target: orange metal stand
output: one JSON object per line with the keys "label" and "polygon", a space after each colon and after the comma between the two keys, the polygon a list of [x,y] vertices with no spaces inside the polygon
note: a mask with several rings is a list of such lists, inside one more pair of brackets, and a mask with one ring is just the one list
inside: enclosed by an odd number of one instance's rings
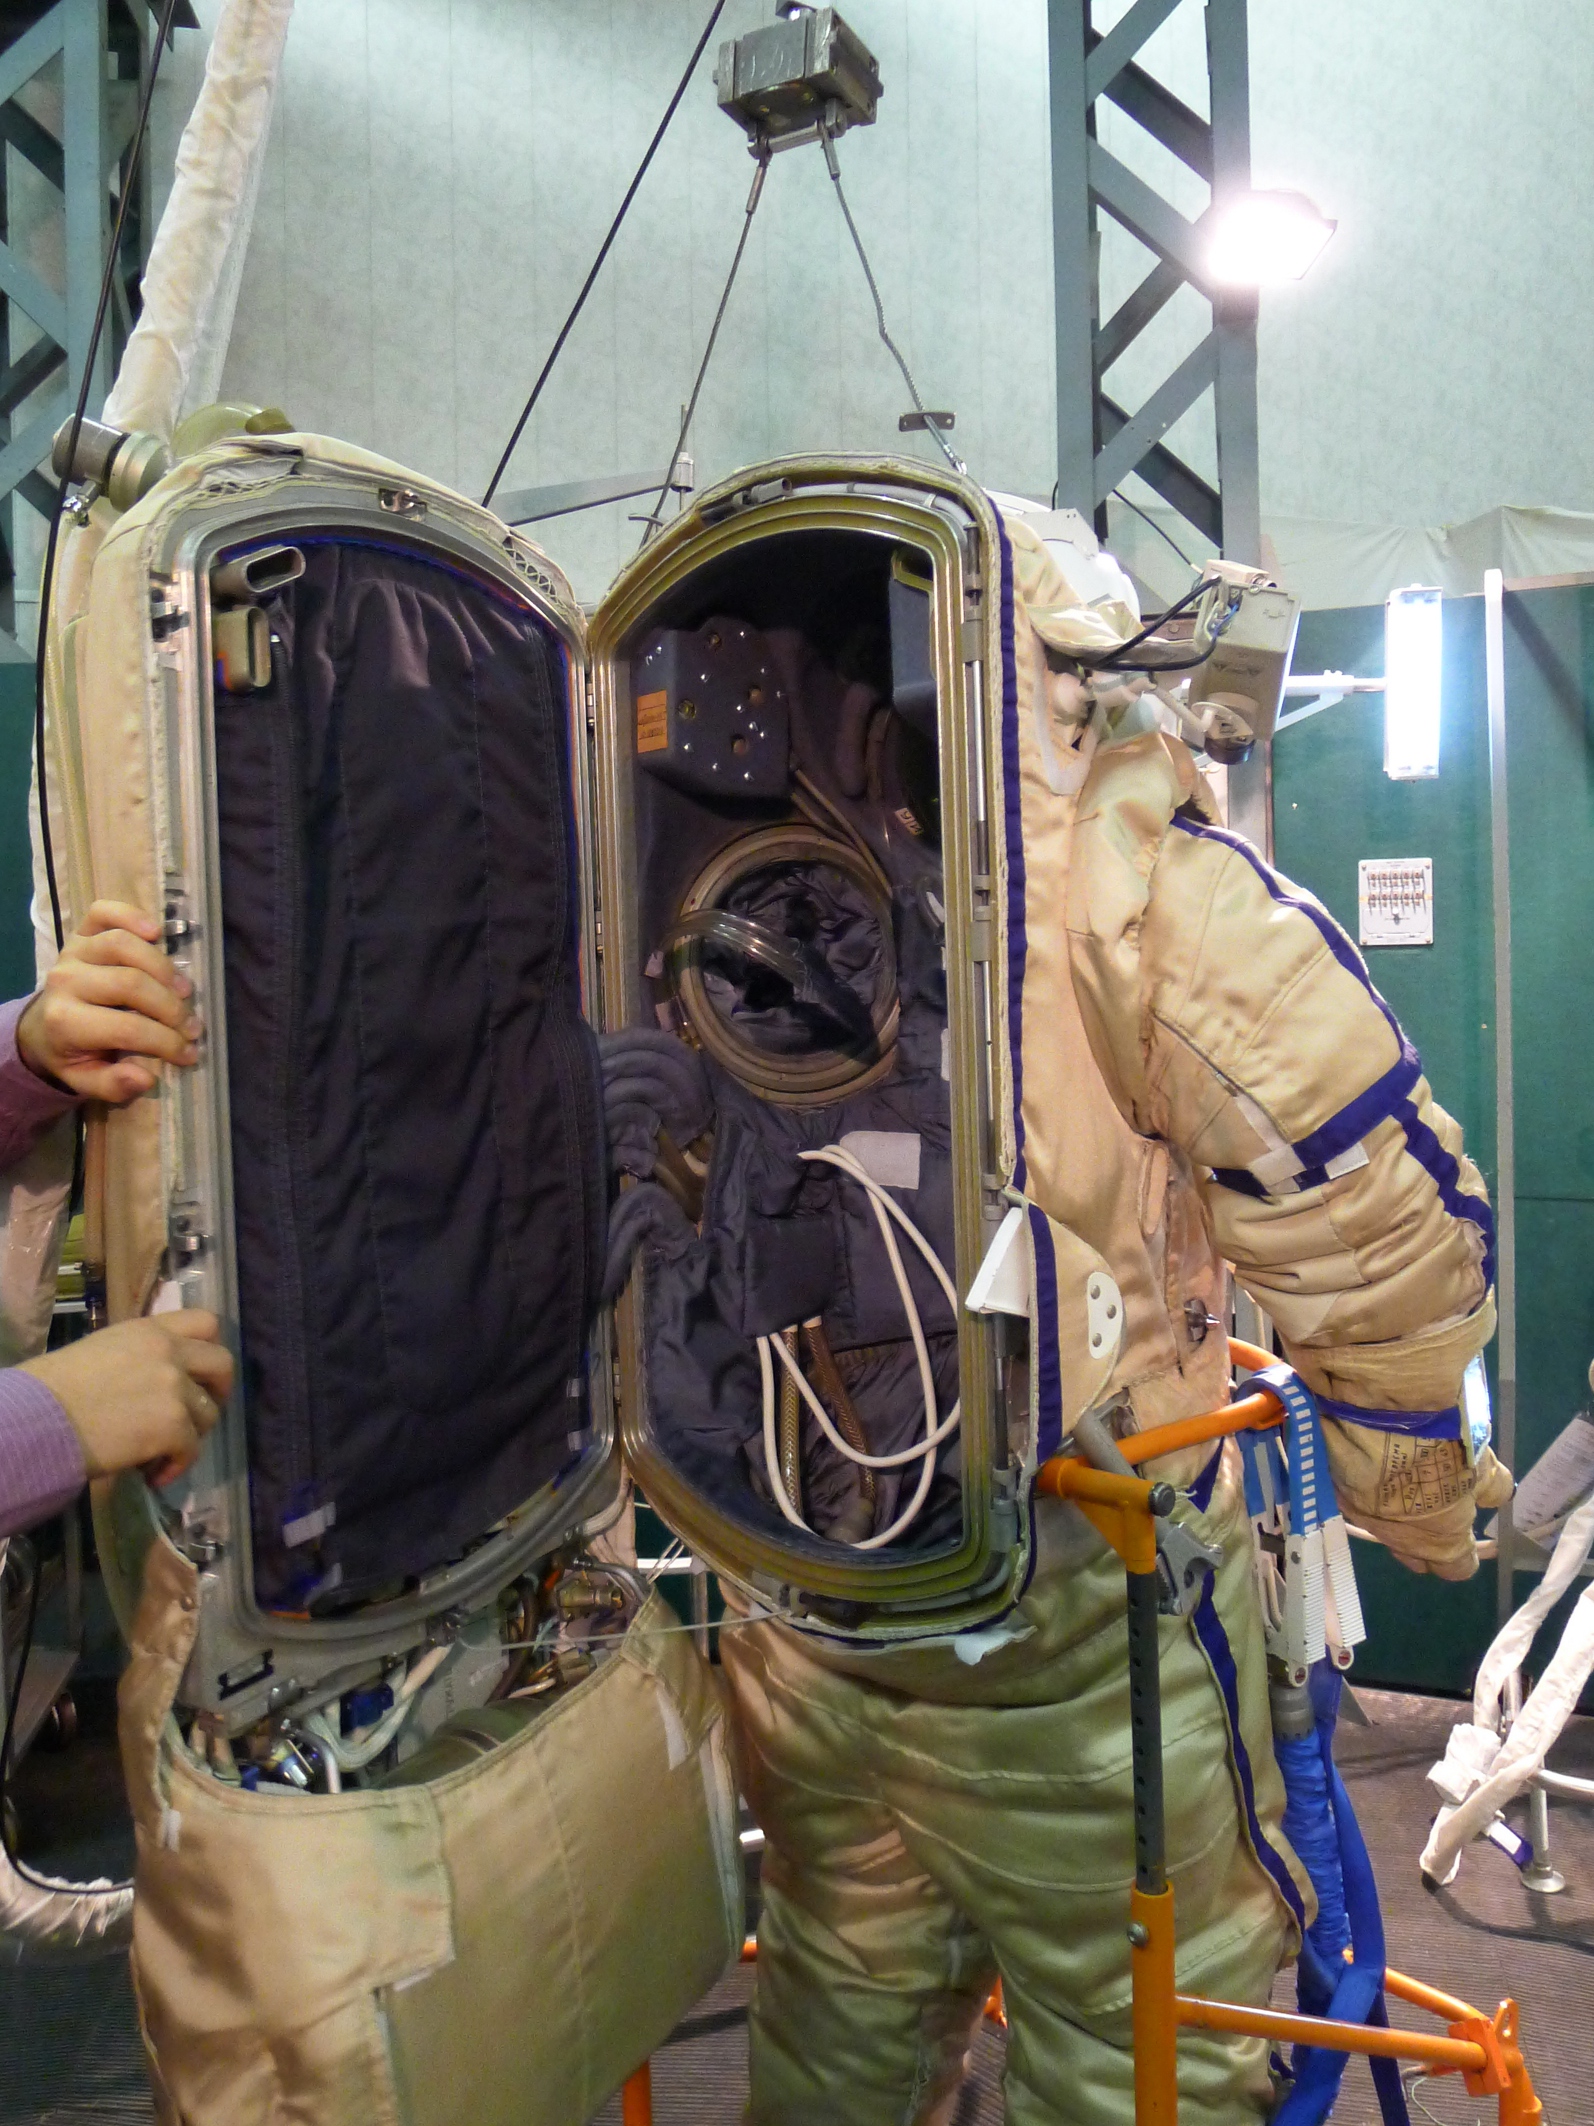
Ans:
{"label": "orange metal stand", "polygon": [[623,2085],[621,2101],[622,2126],[652,2126],[651,2064],[645,2063]]}
{"label": "orange metal stand", "polygon": [[[1162,1871],[1160,1763],[1152,1780],[1153,1797],[1142,1792],[1147,1728],[1155,1736],[1160,1722],[1133,1698],[1143,1681],[1136,1667],[1136,1593],[1155,1564],[1153,1485],[1143,1478],[1110,1475],[1071,1457],[1055,1457],[1037,1472],[1037,1491],[1075,1500],[1124,1561],[1130,1588],[1132,1720],[1138,1729],[1135,1753],[1137,1880],[1129,1901],[1136,2126],[1178,2126],[1177,2035],[1182,2026],[1264,2036],[1348,2052],[1414,2060],[1436,2073],[1461,2072],[1470,2094],[1497,2096],[1500,2126],[1537,2126],[1543,2116],[1520,2045],[1517,2004],[1507,1999],[1490,2017],[1464,2002],[1392,1970],[1385,1973],[1385,1992],[1433,2014],[1447,2025],[1444,2035],[1368,2026],[1182,1995],[1176,1986],[1174,1894]],[[1221,1410],[1132,1435],[1119,1443],[1127,1460],[1138,1465],[1191,1444],[1279,1422],[1284,1412],[1277,1398],[1265,1389]],[[1230,1339],[1234,1362],[1255,1369],[1274,1362],[1267,1353]]]}
{"label": "orange metal stand", "polygon": [[[1178,2126],[1177,2038],[1182,2026],[1271,2037],[1346,2052],[1419,2061],[1435,2073],[1461,2072],[1470,2094],[1497,2096],[1499,2126],[1540,2126],[1543,2115],[1520,2044],[1517,2005],[1508,1999],[1489,2017],[1467,2003],[1392,1970],[1385,1970],[1385,1992],[1444,2021],[1445,2035],[1361,2025],[1182,1995],[1176,1988],[1174,1894],[1163,1870],[1160,1729],[1155,1672],[1155,1514],[1168,1508],[1153,1480],[1101,1472],[1078,1458],[1057,1456],[1037,1471],[1036,1491],[1075,1502],[1120,1556],[1129,1578],[1132,1719],[1135,1741],[1137,1878],[1129,1901],[1136,2126]],[[1128,1436],[1118,1444],[1132,1466],[1243,1430],[1278,1424],[1284,1415],[1279,1399],[1264,1389],[1219,1410]],[[650,2069],[643,2067],[623,2087],[623,2126],[652,2126]],[[1259,1348],[1229,1339],[1234,1363],[1257,1371],[1275,1361]],[[986,2017],[1006,2025],[1000,1980],[985,2005]],[[746,1939],[740,1961],[756,1961],[756,1938]]]}

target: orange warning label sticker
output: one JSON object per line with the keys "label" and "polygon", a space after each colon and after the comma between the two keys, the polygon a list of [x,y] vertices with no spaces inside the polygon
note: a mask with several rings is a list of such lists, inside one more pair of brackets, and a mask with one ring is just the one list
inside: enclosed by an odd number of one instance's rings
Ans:
{"label": "orange warning label sticker", "polygon": [[667,749],[669,743],[668,694],[662,690],[638,696],[636,702],[637,753],[644,754]]}

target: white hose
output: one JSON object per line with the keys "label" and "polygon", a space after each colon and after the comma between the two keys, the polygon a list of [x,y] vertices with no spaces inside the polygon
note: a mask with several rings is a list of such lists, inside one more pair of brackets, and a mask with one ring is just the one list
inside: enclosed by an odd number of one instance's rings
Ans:
{"label": "white hose", "polygon": [[[938,1280],[955,1316],[958,1305],[957,1293],[952,1280],[927,1240],[887,1192],[878,1185],[859,1160],[839,1146],[829,1146],[799,1153],[799,1158],[806,1162],[821,1162],[831,1164],[847,1174],[867,1190],[876,1204],[882,1206],[910,1237]],[[902,1286],[906,1303],[913,1310],[906,1288]]]}
{"label": "white hose", "polygon": [[42,1875],[36,1878],[20,1874],[0,1845],[0,1962],[18,1962],[38,1956],[60,1954],[78,1957],[125,1952],[131,1938],[133,1884],[103,1879],[75,1882]]}
{"label": "white hose", "polygon": [[292,0],[227,0],[216,22],[202,86],[177,150],[175,177],[141,283],[141,314],[128,342],[103,414],[109,425],[158,433],[169,440],[182,416],[217,397],[252,223]]}
{"label": "white hose", "polygon": [[1444,1758],[1427,1775],[1447,1801],[1432,1826],[1419,1863],[1425,1876],[1442,1884],[1454,1880],[1463,1847],[1487,1830],[1502,1807],[1527,1789],[1541,1773],[1547,1755],[1571,1715],[1594,1665],[1594,1586],[1586,1590],[1572,1610],[1554,1656],[1502,1742],[1498,1732],[1500,1694],[1507,1677],[1517,1672],[1546,1613],[1571,1583],[1594,1544],[1594,1501],[1591,1497],[1568,1518],[1540,1586],[1501,1629],[1479,1668],[1472,1721],[1453,1728]]}
{"label": "white hose", "polygon": [[[843,1457],[857,1466],[878,1470],[902,1468],[923,1458],[929,1451],[943,1443],[960,1422],[960,1406],[955,1403],[949,1416],[940,1422],[925,1439],[891,1454],[877,1456],[858,1451],[838,1432],[819,1398],[784,1342],[778,1337],[762,1337],[759,1342],[768,1346],[773,1356],[778,1357],[792,1377],[826,1437]],[[927,1364],[921,1364],[921,1388],[925,1384]],[[933,1405],[933,1380],[930,1376],[931,1401]]]}
{"label": "white hose", "polygon": [[370,1728],[345,1740],[324,1710],[310,1714],[303,1726],[327,1752],[340,1774],[364,1770],[393,1743],[413,1708],[419,1692],[452,1650],[448,1645],[433,1646],[412,1667],[397,1690],[393,1706]]}
{"label": "white hose", "polygon": [[1474,1691],[1474,1724],[1491,1730],[1499,1728],[1500,1697],[1508,1677],[1518,1672],[1543,1621],[1574,1580],[1594,1545],[1594,1497],[1588,1498],[1568,1517],[1558,1538],[1552,1558],[1537,1587],[1500,1629],[1480,1664]]}
{"label": "white hose", "polygon": [[933,1370],[920,1317],[891,1224],[893,1218],[911,1238],[938,1279],[955,1314],[958,1300],[953,1282],[923,1234],[859,1162],[838,1146],[800,1153],[802,1160],[830,1164],[863,1187],[869,1198],[903,1304],[919,1368],[927,1433],[922,1441],[891,1455],[873,1456],[858,1451],[842,1437],[781,1337],[758,1337],[766,1460],[774,1500],[788,1523],[812,1533],[787,1494],[780,1470],[775,1434],[774,1355],[779,1357],[831,1445],[851,1464],[872,1469],[893,1469],[920,1462],[919,1481],[906,1507],[886,1529],[847,1547],[871,1551],[894,1541],[919,1516],[933,1480],[936,1450],[960,1424],[960,1400],[955,1401],[947,1418],[937,1423]]}

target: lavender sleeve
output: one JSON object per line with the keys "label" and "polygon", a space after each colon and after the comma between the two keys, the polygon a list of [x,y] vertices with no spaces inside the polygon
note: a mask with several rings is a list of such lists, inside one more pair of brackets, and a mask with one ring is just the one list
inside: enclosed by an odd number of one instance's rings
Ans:
{"label": "lavender sleeve", "polygon": [[87,1477],[79,1441],[60,1403],[42,1381],[16,1367],[0,1371],[0,1537],[12,1535],[61,1510],[80,1490]]}
{"label": "lavender sleeve", "polygon": [[16,1041],[16,1028],[30,997],[0,1005],[0,1177],[25,1156],[48,1127],[76,1104],[74,1095],[37,1076],[22,1059]]}

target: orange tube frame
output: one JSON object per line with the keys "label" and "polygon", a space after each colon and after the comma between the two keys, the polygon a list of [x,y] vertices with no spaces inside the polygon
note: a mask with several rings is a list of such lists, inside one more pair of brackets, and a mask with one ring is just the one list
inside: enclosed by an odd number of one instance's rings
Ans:
{"label": "orange tube frame", "polygon": [[653,2115],[652,2104],[651,2063],[646,2061],[623,2085],[621,2096],[622,2126],[652,2126]]}
{"label": "orange tube frame", "polygon": [[[1438,2073],[1461,2072],[1471,2095],[1497,2095],[1501,2126],[1537,2126],[1543,2116],[1519,2042],[1516,2002],[1502,2002],[1491,2019],[1466,2003],[1395,1971],[1385,1970],[1385,1991],[1442,2019],[1447,2026],[1444,2036],[1297,2015],[1179,1994],[1175,1974],[1174,1892],[1171,1887],[1154,1896],[1134,1887],[1130,1899],[1135,2126],[1178,2126],[1177,2039],[1181,2027],[1198,2027],[1293,2041],[1351,2053],[1418,2060]],[[1107,1475],[1072,1457],[1054,1457],[1037,1472],[1036,1489],[1043,1494],[1074,1499],[1133,1571],[1146,1571],[1147,1545],[1154,1563],[1155,1547],[1147,1480]],[[1270,1391],[1260,1390],[1226,1408],[1131,1435],[1119,1442],[1126,1459],[1137,1465],[1191,1445],[1280,1422],[1283,1405]],[[1255,1370],[1275,1362],[1259,1348],[1229,1339],[1233,1362]]]}
{"label": "orange tube frame", "polygon": [[[1520,2046],[1518,2008],[1509,1998],[1489,2017],[1465,2002],[1390,1969],[1384,1973],[1385,1992],[1438,2017],[1447,2025],[1444,2036],[1300,2015],[1179,1994],[1176,1983],[1173,1888],[1152,1896],[1134,1887],[1130,1899],[1135,2126],[1178,2126],[1177,2038],[1180,2028],[1193,2027],[1267,2037],[1352,2053],[1418,2061],[1437,2073],[1460,2072],[1471,2095],[1497,2095],[1500,2126],[1540,2126],[1543,2114]],[[1037,1471],[1036,1491],[1077,1502],[1133,1572],[1155,1569],[1155,1530],[1150,1506],[1151,1480],[1098,1471],[1079,1458],[1056,1456]],[[1270,1391],[1261,1390],[1225,1408],[1130,1435],[1118,1444],[1132,1466],[1242,1430],[1266,1428],[1283,1420],[1283,1405]],[[652,2126],[650,2069],[645,2066],[625,2084],[622,2096],[623,2126]],[[1268,1353],[1231,1337],[1228,1347],[1235,1364],[1257,1370],[1274,1362]],[[1006,2024],[999,1980],[984,2013]],[[746,1938],[740,1961],[756,1961],[756,1937]]]}

